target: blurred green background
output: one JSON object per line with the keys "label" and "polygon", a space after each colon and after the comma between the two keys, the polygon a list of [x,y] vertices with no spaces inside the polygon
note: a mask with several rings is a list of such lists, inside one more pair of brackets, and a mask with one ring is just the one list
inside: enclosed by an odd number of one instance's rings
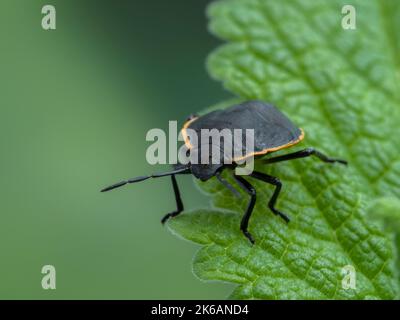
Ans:
{"label": "blurred green background", "polygon": [[[0,62],[1,151],[0,210],[0,298],[45,299],[95,298],[126,299],[209,299],[226,297],[232,289],[231,285],[220,283],[202,283],[191,274],[191,261],[197,247],[174,236],[160,224],[161,217],[176,207],[169,178],[148,181],[105,194],[99,192],[100,188],[121,179],[165,169],[148,165],[144,154],[149,143],[144,138],[150,128],[168,129],[168,120],[184,120],[189,114],[230,96],[218,84],[209,79],[204,66],[206,55],[219,44],[207,31],[205,13],[206,1],[195,0],[67,1],[40,1],[2,0],[0,4],[0,33],[1,39]],[[191,176],[180,179],[186,210],[208,204],[209,200],[195,189]],[[57,12],[57,30],[46,31],[41,28],[41,7],[46,4],[55,5]],[[41,286],[41,267],[47,264],[55,265],[57,275],[57,290],[43,290]]]}

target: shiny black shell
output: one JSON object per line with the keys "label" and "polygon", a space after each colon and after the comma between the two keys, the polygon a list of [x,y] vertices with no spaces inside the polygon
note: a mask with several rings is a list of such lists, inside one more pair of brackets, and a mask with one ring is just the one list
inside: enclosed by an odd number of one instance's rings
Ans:
{"label": "shiny black shell", "polygon": [[[272,105],[261,101],[247,101],[222,110],[217,110],[188,121],[182,130],[185,138],[185,133],[188,128],[196,132],[198,137],[201,137],[201,129],[215,129],[219,130],[228,129],[233,133],[233,129],[242,129],[242,156],[239,160],[242,160],[253,155],[257,156],[272,152],[289,147],[299,142],[303,139],[304,135],[303,131],[292,123],[285,115]],[[213,176],[218,169],[225,165],[223,164],[210,165],[192,164],[192,173],[198,178],[202,180],[206,180]],[[246,139],[245,135],[246,129],[254,129],[254,152],[250,153],[246,153]],[[197,146],[192,146],[190,142],[185,140],[186,145],[191,149],[196,148],[200,150],[205,143],[211,144],[211,141],[203,141],[199,138]],[[225,156],[223,148],[223,143],[221,143],[221,163]],[[234,158],[233,161],[238,160]]]}

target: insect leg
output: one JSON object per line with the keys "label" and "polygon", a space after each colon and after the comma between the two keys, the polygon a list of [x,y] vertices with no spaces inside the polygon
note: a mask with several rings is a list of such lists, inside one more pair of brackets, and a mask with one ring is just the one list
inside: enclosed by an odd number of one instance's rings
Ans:
{"label": "insect leg", "polygon": [[162,219],[161,222],[163,225],[169,218],[174,217],[181,213],[184,209],[178,185],[176,180],[175,175],[171,175],[171,179],[175,196],[177,208],[176,211],[174,211],[170,213],[166,214]]}
{"label": "insect leg", "polygon": [[252,236],[248,230],[247,231],[248,227],[249,220],[253,211],[254,206],[256,202],[256,191],[254,187],[246,180],[242,177],[240,176],[234,175],[234,177],[240,187],[250,195],[251,197],[250,201],[244,214],[241,221],[240,228],[243,233],[253,245],[255,241]]}
{"label": "insect leg", "polygon": [[290,221],[289,217],[275,208],[275,205],[278,197],[281,190],[282,185],[281,181],[277,178],[263,173],[253,171],[250,175],[250,176],[262,181],[266,182],[275,186],[275,189],[273,194],[269,201],[268,206],[274,214],[279,215],[284,221],[289,222]]}
{"label": "insect leg", "polygon": [[234,197],[240,198],[240,194],[228,181],[223,178],[222,177],[220,172],[218,170],[215,175],[218,180],[228,189],[236,196]]}
{"label": "insect leg", "polygon": [[267,159],[263,160],[263,163],[274,163],[284,161],[312,156],[312,155],[317,157],[324,162],[332,163],[337,162],[347,165],[347,161],[346,160],[331,158],[313,148],[307,148],[303,150],[302,150],[292,153]]}

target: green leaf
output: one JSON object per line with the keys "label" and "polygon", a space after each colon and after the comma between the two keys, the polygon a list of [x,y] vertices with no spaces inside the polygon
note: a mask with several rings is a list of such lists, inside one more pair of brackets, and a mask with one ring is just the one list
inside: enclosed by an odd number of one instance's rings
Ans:
{"label": "green leaf", "polygon": [[386,198],[380,198],[374,201],[372,201],[368,209],[368,216],[375,220],[380,226],[392,239],[395,244],[396,252],[396,269],[400,271],[400,201],[398,198],[388,197]]}
{"label": "green leaf", "polygon": [[368,209],[369,217],[376,219],[377,223],[380,223],[382,228],[383,229],[390,232],[400,233],[400,199],[388,197],[386,198],[379,198],[374,201],[372,201]]}
{"label": "green leaf", "polygon": [[[238,284],[231,297],[247,299],[390,299],[399,297],[399,283],[396,268],[396,250],[393,231],[386,230],[367,214],[375,207],[370,202],[381,197],[399,198],[400,194],[400,21],[400,1],[351,1],[357,12],[356,30],[344,30],[341,25],[343,1],[308,1],[226,0],[212,3],[208,9],[211,33],[228,42],[209,55],[208,66],[210,74],[241,99],[260,99],[275,104],[306,132],[306,138],[303,144],[278,153],[286,153],[307,146],[312,146],[331,156],[347,159],[350,166],[330,165],[311,158],[265,166],[257,165],[255,169],[280,177],[284,188],[276,206],[291,217],[289,226],[271,213],[266,204],[272,193],[273,187],[248,178],[258,191],[257,204],[248,228],[257,241],[253,247],[239,230],[240,220],[249,199],[244,193],[239,200],[213,180],[199,185],[213,197],[214,207],[184,214],[170,221],[169,226],[174,232],[187,239],[202,245],[194,260],[194,272],[200,279],[229,281]],[[356,269],[356,289],[342,287],[343,269],[348,264]]]}

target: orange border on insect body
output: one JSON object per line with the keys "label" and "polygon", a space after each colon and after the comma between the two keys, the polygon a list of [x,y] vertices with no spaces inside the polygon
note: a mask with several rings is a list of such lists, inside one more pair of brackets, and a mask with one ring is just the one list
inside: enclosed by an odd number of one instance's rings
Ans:
{"label": "orange border on insect body", "polygon": [[193,123],[196,119],[197,121],[198,117],[195,117],[186,122],[181,130],[182,134],[185,144],[188,148],[188,149],[192,149],[193,147],[190,143],[189,138],[186,132],[186,130],[192,122]]}
{"label": "orange border on insect body", "polygon": [[[260,155],[264,155],[270,152],[272,152],[284,149],[296,144],[303,140],[305,136],[305,132],[301,127],[300,129],[301,133],[299,137],[295,140],[281,146],[270,148],[264,149],[260,151],[253,152],[244,156],[239,157],[237,158],[233,158],[233,161],[240,161],[250,157]],[[189,150],[193,148],[193,147],[190,143],[189,138],[186,132],[187,129],[191,123],[192,123],[199,118],[197,117],[186,122],[181,130],[184,141]]]}

